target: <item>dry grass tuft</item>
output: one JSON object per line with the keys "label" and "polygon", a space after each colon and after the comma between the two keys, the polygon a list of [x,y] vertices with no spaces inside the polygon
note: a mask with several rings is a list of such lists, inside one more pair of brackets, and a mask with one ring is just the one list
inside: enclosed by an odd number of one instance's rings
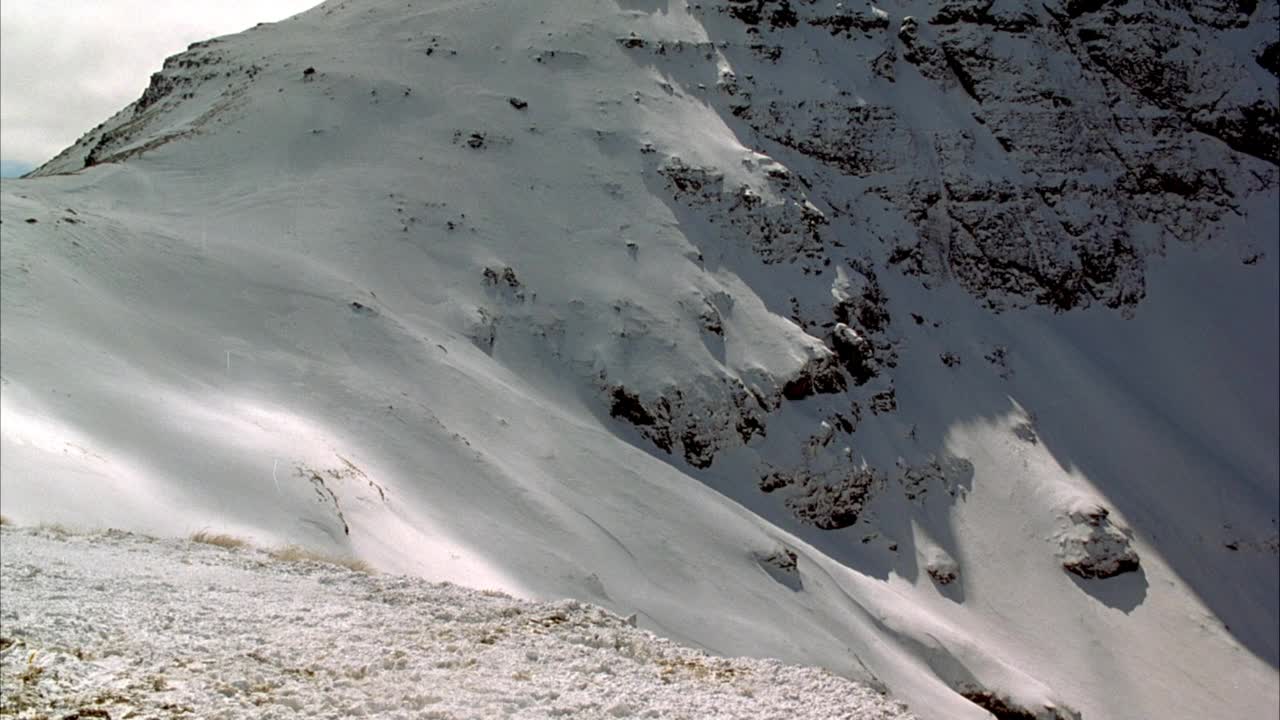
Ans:
{"label": "dry grass tuft", "polygon": [[346,568],[353,571],[368,574],[374,574],[372,566],[360,559],[328,555],[307,549],[297,545],[287,545],[272,550],[268,553],[275,559],[284,562],[317,562]]}
{"label": "dry grass tuft", "polygon": [[38,531],[61,538],[68,537],[79,534],[61,523],[41,523],[35,527]]}
{"label": "dry grass tuft", "polygon": [[214,533],[209,531],[201,530],[191,535],[189,539],[194,542],[216,546],[228,549],[239,549],[249,546],[249,542],[242,538],[227,534],[221,533]]}

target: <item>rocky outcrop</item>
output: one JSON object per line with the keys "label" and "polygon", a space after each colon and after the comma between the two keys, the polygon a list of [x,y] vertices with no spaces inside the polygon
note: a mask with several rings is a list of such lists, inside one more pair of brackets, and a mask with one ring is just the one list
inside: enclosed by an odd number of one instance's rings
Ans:
{"label": "rocky outcrop", "polygon": [[[694,468],[709,468],[720,451],[749,442],[753,436],[765,434],[765,417],[769,409],[739,381],[725,380],[699,386],[697,395],[680,388],[670,388],[664,393],[645,398],[621,385],[609,388],[609,414],[634,426],[639,433],[661,450],[669,454],[677,452]],[[730,396],[722,400],[717,397],[720,392]]]}
{"label": "rocky outcrop", "polygon": [[903,120],[892,107],[871,105],[861,102],[849,91],[838,91],[835,98],[825,99],[779,98],[752,104],[734,105],[732,112],[761,136],[838,169],[841,173],[857,177],[868,177],[877,173],[892,172],[909,151],[911,135],[893,132],[902,126]]}
{"label": "rocky outcrop", "polygon": [[1009,694],[993,691],[970,683],[958,688],[958,692],[967,699],[987,711],[998,720],[1080,720],[1080,713],[1065,707],[1055,707],[1029,708],[1012,699]]}
{"label": "rocky outcrop", "polygon": [[829,223],[823,213],[806,198],[794,176],[783,166],[771,162],[764,174],[765,186],[759,189],[746,184],[727,186],[724,171],[712,167],[690,166],[678,157],[671,157],[656,170],[666,181],[668,189],[675,200],[695,210],[729,242],[743,244],[766,264],[799,262],[812,273],[830,262],[824,255],[823,228]]}
{"label": "rocky outcrop", "polygon": [[766,573],[776,581],[796,592],[804,588],[798,568],[798,556],[791,548],[780,546],[769,552],[760,552],[754,553],[755,560]]}
{"label": "rocky outcrop", "polygon": [[874,496],[886,483],[883,474],[864,464],[854,464],[850,455],[847,462],[825,467],[815,462],[806,462],[797,467],[789,469],[767,468],[759,475],[758,486],[765,493],[782,491],[785,505],[798,520],[819,528],[830,530],[845,528],[854,525]]}
{"label": "rocky outcrop", "polygon": [[[1275,5],[1147,3],[1138,9],[1103,3],[1048,4],[965,0],[942,3],[931,17],[896,17],[880,12],[831,16],[809,2],[786,6],[800,24],[830,28],[849,45],[826,59],[816,50],[804,60],[784,59],[824,78],[827,87],[773,85],[742,71],[727,107],[765,147],[772,143],[823,165],[839,176],[864,180],[863,191],[896,205],[917,235],[893,240],[889,265],[930,282],[950,277],[995,309],[1040,303],[1061,311],[1096,303],[1119,309],[1134,307],[1145,295],[1145,260],[1152,247],[1139,241],[1154,223],[1169,238],[1192,242],[1237,208],[1240,195],[1276,185],[1277,139],[1280,127],[1274,84],[1256,84],[1247,63],[1269,64],[1268,44],[1244,61],[1232,52],[1222,33],[1275,18]],[[891,83],[907,67],[935,85],[942,96],[968,96],[974,124],[930,128],[842,79],[851,57],[861,57],[872,73]],[[785,41],[796,24],[767,21],[781,5],[750,4],[745,18],[732,2],[728,13],[748,24],[747,35]],[[852,199],[846,194],[821,198],[842,209]]]}
{"label": "rocky outcrop", "polygon": [[1106,578],[1139,570],[1139,557],[1131,545],[1131,534],[1129,530],[1112,522],[1109,517],[1109,510],[1101,506],[1078,505],[1069,508],[1059,519],[1060,530],[1056,538],[1058,546],[1058,556],[1064,569],[1083,578]]}
{"label": "rocky outcrop", "polygon": [[[220,115],[232,109],[244,90],[264,70],[258,64],[234,62],[222,51],[216,39],[192,44],[187,51],[168,58],[160,71],[152,74],[148,85],[139,99],[80,138],[77,142],[30,174],[36,176],[72,172],[102,163],[117,162],[157,148],[174,140],[200,131]],[[185,111],[191,118],[182,129],[155,132],[153,121],[187,102],[193,105]],[[226,78],[232,78],[215,93],[204,93],[204,97],[196,98],[199,92]]]}
{"label": "rocky outcrop", "polygon": [[1217,138],[1238,151],[1274,163],[1280,162],[1280,118],[1274,89],[1243,82],[1248,75],[1241,59],[1224,49],[1219,38],[1226,32],[1251,25],[1258,4],[1218,0],[1192,3],[1144,3],[1137,11],[1108,4],[1059,20],[1076,38],[1090,61],[1151,104],[1179,116],[1198,131]]}
{"label": "rocky outcrop", "polygon": [[[1147,262],[1170,242],[1195,243],[1244,210],[1241,198],[1280,186],[1275,145],[1280,121],[1274,87],[1255,84],[1256,71],[1274,64],[1274,38],[1241,60],[1223,34],[1277,18],[1276,3],[1136,3],[951,0],[918,17],[824,7],[817,3],[725,0],[694,7],[715,29],[704,43],[661,37],[629,38],[622,47],[660,65],[671,78],[702,88],[705,74],[688,70],[692,57],[715,63],[716,88],[706,96],[753,152],[763,181],[752,184],[731,168],[691,164],[672,154],[652,167],[675,208],[715,231],[729,248],[741,247],[768,269],[799,265],[807,275],[833,275],[829,302],[798,292],[789,299],[791,319],[830,350],[839,374],[821,357],[785,384],[779,396],[791,402],[822,394],[846,394],[850,407],[880,416],[898,411],[892,372],[905,348],[891,323],[890,301],[878,276],[888,272],[916,278],[927,288],[953,282],[996,312],[1040,304],[1060,313],[1097,304],[1128,314],[1147,294]],[[758,477],[761,490],[780,493],[792,513],[820,527],[845,527],[856,519],[884,470],[815,465],[807,460],[780,470],[772,458]],[[1079,525],[1090,529],[1070,551],[1072,572],[1105,576],[1137,564],[1104,516],[1084,514]],[[930,485],[962,490],[967,472],[947,460],[917,459],[894,471],[907,497],[918,498]],[[909,74],[931,86],[956,122],[936,123],[877,88],[902,83]],[[1006,379],[1013,378],[1009,347],[994,345],[972,357]],[[857,222],[888,207],[899,215],[906,232],[882,232]],[[659,447],[680,445],[679,436],[715,437],[686,429],[652,432]],[[797,52],[797,34],[821,28],[830,39]],[[694,442],[697,467],[729,442]],[[782,83],[770,68],[781,65],[814,81]],[[855,433],[858,413],[828,420],[840,432]],[[939,362],[959,372],[966,356],[945,348]],[[761,405],[760,433],[778,404],[772,398]],[[664,426],[662,406],[653,406],[653,427]]]}
{"label": "rocky outcrop", "polygon": [[801,520],[822,529],[831,530],[849,527],[855,524],[873,496],[884,484],[884,477],[871,467],[863,466],[842,471],[832,471],[814,474],[798,474],[791,476],[797,491],[786,499],[786,506]]}
{"label": "rocky outcrop", "polygon": [[679,452],[689,464],[696,468],[710,468],[719,452],[748,443],[756,436],[765,437],[767,416],[784,401],[798,401],[819,393],[839,393],[845,389],[845,380],[833,356],[820,354],[814,356],[789,377],[781,378],[762,377],[749,387],[741,379],[730,376],[703,379],[702,383],[685,387],[671,387],[651,397],[646,397],[621,385],[606,387],[609,403],[609,414],[634,426],[641,435],[668,454]]}
{"label": "rocky outcrop", "polygon": [[952,555],[942,548],[935,545],[931,545],[924,548],[922,553],[924,567],[927,573],[934,582],[942,587],[957,581],[960,575],[960,569],[959,564]]}
{"label": "rocky outcrop", "polygon": [[968,490],[972,483],[975,471],[973,463],[967,459],[944,454],[931,456],[921,463],[912,464],[900,460],[897,469],[897,480],[901,487],[906,498],[912,500],[925,497],[931,489],[942,491],[953,497],[961,495]]}

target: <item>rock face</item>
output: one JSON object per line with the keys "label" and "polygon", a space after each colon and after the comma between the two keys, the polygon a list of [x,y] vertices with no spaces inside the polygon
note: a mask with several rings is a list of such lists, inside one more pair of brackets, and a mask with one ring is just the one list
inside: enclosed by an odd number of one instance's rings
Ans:
{"label": "rock face", "polygon": [[[1064,310],[1096,302],[1121,309],[1138,303],[1144,295],[1144,236],[1153,224],[1166,236],[1188,241],[1202,235],[1249,190],[1275,187],[1277,111],[1274,83],[1264,80],[1256,63],[1229,48],[1224,36],[1251,23],[1274,21],[1275,6],[1204,8],[1152,2],[1138,10],[1101,3],[966,2],[943,2],[930,18],[898,18],[895,26],[862,23],[822,55],[814,52],[805,60],[832,82],[821,96],[790,87],[742,82],[733,110],[758,136],[816,161],[833,174],[856,179],[863,192],[893,204],[911,224],[914,237],[894,239],[888,260],[906,273],[951,277],[995,308],[1037,303]],[[877,103],[828,70],[839,59],[871,67],[886,66],[886,57],[897,57],[895,76],[915,72],[939,92],[966,95],[973,123],[939,128],[917,121],[899,103]],[[854,27],[819,14],[815,5],[795,3],[802,20],[821,27]],[[829,199],[834,208],[861,204],[856,194]],[[757,33],[785,37],[786,28]]]}
{"label": "rock face", "polygon": [[1083,578],[1107,578],[1139,570],[1139,557],[1131,545],[1131,533],[1128,529],[1111,522],[1109,509],[1099,506],[1078,506],[1067,510],[1062,519],[1063,528],[1057,537],[1058,555],[1064,569]]}
{"label": "rock face", "polygon": [[[713,30],[712,42],[694,47],[669,37],[634,38],[623,46],[681,78],[690,54],[730,60],[733,71],[721,69],[711,102],[722,109],[759,155],[769,183],[764,193],[725,181],[725,170],[672,158],[655,168],[673,199],[769,266],[795,264],[807,275],[833,268],[841,275],[827,303],[791,299],[793,320],[833,351],[846,375],[815,384],[803,375],[782,393],[787,401],[829,391],[854,393],[876,413],[895,411],[890,377],[900,352],[878,273],[902,273],[932,287],[954,281],[994,311],[1040,305],[1062,312],[1097,304],[1129,314],[1146,296],[1146,264],[1170,243],[1195,243],[1245,210],[1245,198],[1277,188],[1277,104],[1274,80],[1266,70],[1267,47],[1237,48],[1227,37],[1274,35],[1276,4],[1078,3],[966,0],[939,4],[930,16],[908,17],[879,10],[835,12],[812,2],[704,3],[699,11]],[[867,474],[850,474],[847,479],[813,481],[804,501],[787,501],[799,517],[823,527],[845,527],[857,512],[817,512],[814,507],[854,507],[870,486]],[[931,123],[891,88],[907,82],[931,88],[963,122]],[[830,36],[801,52],[790,52],[807,28],[821,28]],[[778,65],[805,73],[813,82],[783,83],[771,80]],[[897,217],[897,230],[856,222],[887,210]],[[762,488],[784,485],[771,470],[762,476]],[[987,359],[1003,367],[1007,349],[1000,347]],[[861,394],[857,389],[878,378],[887,385]],[[713,454],[697,451],[699,468],[713,461]],[[958,354],[940,355],[949,368],[960,364]]]}

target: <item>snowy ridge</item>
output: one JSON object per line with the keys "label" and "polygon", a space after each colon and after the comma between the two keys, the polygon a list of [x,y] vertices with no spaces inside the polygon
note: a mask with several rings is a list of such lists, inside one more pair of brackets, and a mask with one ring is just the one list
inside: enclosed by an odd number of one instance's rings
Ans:
{"label": "snowy ridge", "polygon": [[317,563],[282,563],[261,552],[162,540],[119,532],[73,535],[57,531],[4,529],[0,578],[7,588],[0,618],[0,675],[5,679],[0,713],[22,717],[173,717],[191,713],[206,719],[378,717],[390,720],[428,718],[755,718],[781,720],[911,720],[904,708],[859,685],[820,670],[791,667],[773,661],[716,658],[663,640],[600,608],[573,601],[534,605],[503,595],[403,577],[371,576]]}
{"label": "snowy ridge", "polygon": [[350,0],[204,44],[169,60],[142,98],[25,180],[2,184],[3,512],[21,522],[57,521],[182,536],[203,527],[356,555],[380,568],[542,599],[573,597],[638,617],[639,626],[722,654],[776,657],[886,687],[927,720],[986,718],[993,698],[1030,717],[1266,717],[1280,710],[1277,347],[1276,3],[897,2],[846,8],[831,2],[443,2]]}

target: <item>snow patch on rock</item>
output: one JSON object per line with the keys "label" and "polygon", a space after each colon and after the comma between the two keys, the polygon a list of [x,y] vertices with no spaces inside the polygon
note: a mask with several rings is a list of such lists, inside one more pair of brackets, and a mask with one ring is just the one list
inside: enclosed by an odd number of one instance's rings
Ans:
{"label": "snow patch on rock", "polygon": [[1131,544],[1132,534],[1129,529],[1112,521],[1107,507],[1083,501],[1077,501],[1066,506],[1058,517],[1059,530],[1055,537],[1058,546],[1057,555],[1064,569],[1083,578],[1107,578],[1139,569],[1139,557]]}

